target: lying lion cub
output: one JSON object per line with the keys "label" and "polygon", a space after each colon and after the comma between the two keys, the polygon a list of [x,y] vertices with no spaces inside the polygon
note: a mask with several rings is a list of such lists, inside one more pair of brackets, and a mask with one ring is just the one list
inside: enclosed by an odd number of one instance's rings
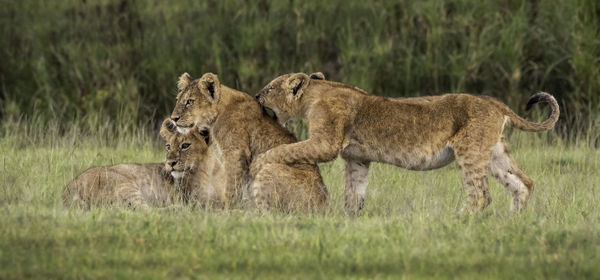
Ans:
{"label": "lying lion cub", "polygon": [[85,171],[68,184],[63,193],[64,205],[78,207],[102,206],[111,205],[129,207],[135,209],[142,209],[152,207],[163,207],[172,205],[178,194],[186,202],[190,200],[195,203],[218,206],[224,204],[225,193],[222,184],[223,171],[220,163],[207,146],[208,137],[195,129],[189,135],[181,135],[176,132],[176,128],[173,122],[167,119],[163,123],[160,134],[166,141],[167,154],[165,163],[135,164],[120,164],[112,166],[95,167]]}
{"label": "lying lion cub", "polygon": [[538,132],[552,129],[559,116],[559,108],[555,99],[547,93],[539,93],[532,96],[527,104],[527,108],[540,101],[549,103],[552,111],[548,119],[540,123],[534,123],[521,118],[499,101],[490,97],[461,94],[448,94],[440,96],[419,98],[390,98],[373,96],[353,87],[331,81],[310,79],[305,73],[282,75],[269,83],[256,96],[262,106],[272,110],[282,124],[291,119],[301,119],[307,122],[309,127],[309,140],[278,146],[261,155],[256,161],[257,169],[267,164],[280,163],[292,164],[303,163],[311,164],[333,160],[340,154],[345,161],[346,187],[345,196],[347,212],[358,212],[363,207],[369,164],[373,161],[391,164],[412,170],[428,170],[442,167],[456,159],[463,175],[463,179],[468,198],[462,211],[474,212],[482,210],[491,202],[487,178],[489,172],[504,185],[513,196],[511,209],[520,210],[525,207],[533,188],[533,182],[517,165],[509,153],[503,135],[504,128],[512,126],[526,131]]}
{"label": "lying lion cub", "polygon": [[276,146],[296,142],[295,137],[263,113],[257,102],[247,94],[227,87],[221,84],[217,76],[211,73],[204,74],[200,79],[193,80],[186,72],[179,78],[178,87],[177,103],[171,117],[176,123],[180,132],[185,133],[193,126],[210,128],[211,134],[223,153],[225,169],[228,173],[226,186],[233,205],[242,199],[243,187],[248,188],[248,193],[260,207],[274,207],[285,211],[292,210],[315,210],[323,208],[326,204],[327,192],[318,168],[315,164],[276,164],[264,165],[252,178],[248,173],[250,165],[256,156]]}

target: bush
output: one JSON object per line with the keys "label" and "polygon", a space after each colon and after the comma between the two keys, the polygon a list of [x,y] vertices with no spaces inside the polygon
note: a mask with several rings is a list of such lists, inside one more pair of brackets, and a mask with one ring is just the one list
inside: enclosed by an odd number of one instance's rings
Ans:
{"label": "bush", "polygon": [[210,1],[70,1],[0,0],[1,51],[0,74],[1,117],[6,121],[16,121],[20,116],[36,114],[45,119],[59,120],[66,126],[77,116],[99,114],[106,119],[136,124],[168,115],[174,103],[175,83],[178,76],[186,71],[197,77],[208,71],[218,73],[225,84],[253,94],[274,77],[282,73],[323,71],[328,78],[357,86],[377,95],[396,96],[412,96],[438,94],[445,92],[467,92],[496,96],[521,114],[529,95],[541,90],[551,92],[563,107],[559,130],[565,137],[586,131],[599,136],[600,108],[600,3],[594,0],[479,1],[473,0],[431,1]]}

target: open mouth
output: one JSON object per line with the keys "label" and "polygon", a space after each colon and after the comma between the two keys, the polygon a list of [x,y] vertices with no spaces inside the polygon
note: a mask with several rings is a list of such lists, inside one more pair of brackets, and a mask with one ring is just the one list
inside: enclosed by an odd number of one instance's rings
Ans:
{"label": "open mouth", "polygon": [[270,108],[266,107],[261,104],[261,107],[263,114],[276,121],[278,119],[276,113],[272,110]]}

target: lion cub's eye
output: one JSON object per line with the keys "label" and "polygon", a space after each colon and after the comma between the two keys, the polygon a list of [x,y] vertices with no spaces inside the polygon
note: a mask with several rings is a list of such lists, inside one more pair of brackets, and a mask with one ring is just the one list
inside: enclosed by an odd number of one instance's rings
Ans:
{"label": "lion cub's eye", "polygon": [[193,105],[194,101],[193,99],[190,99],[186,100],[186,107],[188,107],[192,105]]}
{"label": "lion cub's eye", "polygon": [[273,86],[269,86],[268,90],[266,91],[269,92],[270,92],[274,89]]}
{"label": "lion cub's eye", "polygon": [[186,143],[182,143],[181,145],[181,149],[183,150],[187,150],[190,146],[192,144]]}
{"label": "lion cub's eye", "polygon": [[171,147],[168,143],[166,146],[165,146],[167,151],[169,151]]}

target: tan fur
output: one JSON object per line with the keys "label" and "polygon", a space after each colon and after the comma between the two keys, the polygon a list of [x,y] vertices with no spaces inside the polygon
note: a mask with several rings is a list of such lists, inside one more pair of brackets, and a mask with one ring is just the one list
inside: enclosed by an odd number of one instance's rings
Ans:
{"label": "tan fur", "polygon": [[[179,197],[186,202],[191,198],[194,203],[199,203],[203,205],[214,204],[223,204],[224,194],[224,187],[206,182],[222,181],[222,169],[218,160],[214,157],[204,141],[204,137],[197,134],[181,135],[175,132],[175,125],[166,119],[161,129],[161,135],[166,141],[169,149],[165,163],[133,164],[122,164],[90,168],[78,176],[67,185],[63,193],[63,201],[66,206],[86,208],[93,206],[106,206],[110,205],[128,207],[134,209],[143,209],[153,207],[164,207],[172,205]],[[175,179],[171,176],[171,171],[182,171],[187,170],[185,176]],[[180,147],[183,142],[192,144],[185,152],[180,151]],[[195,154],[188,158],[188,153]]]}
{"label": "tan fur", "polygon": [[[220,161],[216,156],[211,143],[208,131],[202,131],[197,127],[192,127],[187,134],[178,133],[174,122],[168,120],[173,126],[163,126],[161,130],[161,134],[166,140],[166,147],[167,151],[166,155],[165,168],[173,177],[180,180],[180,191],[185,202],[189,201],[204,207],[223,208],[227,201],[225,189],[225,171]],[[188,143],[190,147],[185,147]]]}
{"label": "tan fur", "polygon": [[66,206],[74,207],[87,208],[91,206],[110,206],[108,205],[129,207],[133,209],[143,209],[151,207],[164,207],[172,204],[175,192],[174,184],[169,174],[164,171],[162,163],[154,163],[150,164],[120,164],[112,166],[106,166],[90,168],[78,176],[67,185],[63,193],[63,201]]}
{"label": "tan fur", "polygon": [[275,164],[263,167],[250,177],[249,168],[256,156],[274,147],[295,142],[296,138],[263,113],[255,100],[247,94],[221,85],[217,76],[211,73],[206,73],[198,80],[190,80],[183,76],[183,81],[178,83],[180,91],[177,98],[177,103],[171,117],[177,122],[178,129],[185,129],[194,125],[208,128],[222,152],[227,173],[227,192],[233,206],[241,200],[244,188],[248,188],[248,194],[261,207],[271,206],[287,210],[321,208],[326,204],[327,192],[316,164]]}
{"label": "tan fur", "polygon": [[559,117],[558,104],[552,96],[546,93],[539,93],[531,97],[528,107],[541,100],[550,104],[552,111],[550,118],[541,123],[530,122],[518,116],[502,103],[490,97],[456,94],[417,98],[388,98],[369,95],[363,91],[340,83],[311,79],[304,73],[282,75],[271,82],[256,95],[263,106],[275,112],[280,123],[284,124],[291,119],[301,119],[307,122],[309,127],[309,139],[297,143],[282,145],[268,151],[256,160],[255,168],[274,163],[315,163],[333,160],[339,155],[346,161],[346,210],[353,213],[362,209],[369,163],[373,161],[387,163],[413,170],[428,170],[442,167],[456,159],[462,171],[464,184],[468,198],[462,210],[470,212],[480,211],[491,202],[487,178],[489,173],[501,181],[513,195],[512,209],[519,210],[525,207],[533,186],[532,180],[519,169],[504,144],[503,131],[505,127],[511,126],[528,131],[541,131],[551,129]]}

